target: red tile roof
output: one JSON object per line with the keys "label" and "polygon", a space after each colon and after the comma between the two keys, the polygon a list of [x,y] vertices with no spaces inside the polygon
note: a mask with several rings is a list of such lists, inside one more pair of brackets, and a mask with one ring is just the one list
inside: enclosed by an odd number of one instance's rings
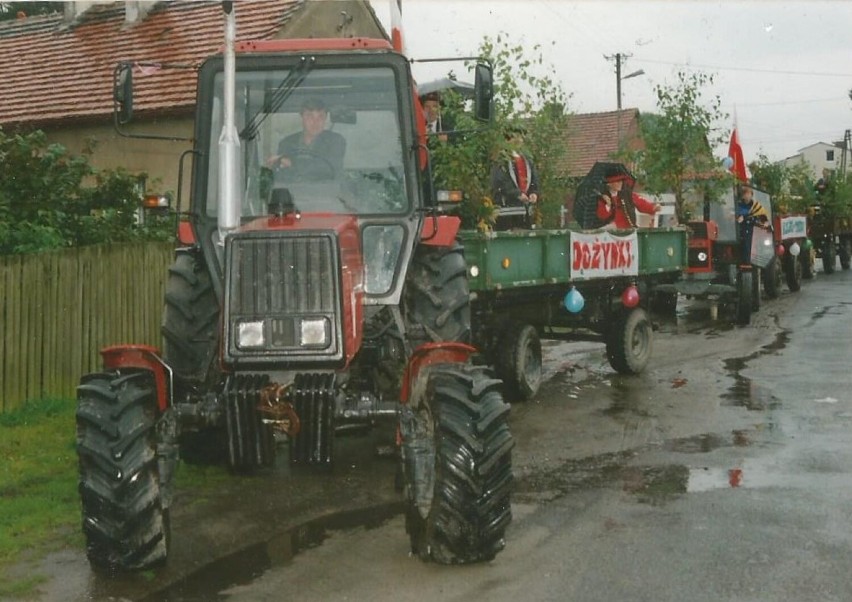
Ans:
{"label": "red tile roof", "polygon": [[[0,124],[28,123],[41,126],[59,120],[101,118],[112,114],[112,81],[115,64],[120,60],[168,62],[198,66],[204,58],[220,51],[224,38],[221,2],[176,0],[155,4],[147,15],[134,24],[125,24],[123,2],[93,6],[71,24],[60,14],[30,17],[0,24]],[[147,75],[135,68],[134,112],[184,110],[195,105],[195,70],[162,69]],[[267,39],[273,36],[290,16],[303,7],[305,0],[255,0],[235,3],[237,19],[237,40]]]}
{"label": "red tile roof", "polygon": [[641,138],[638,125],[639,112],[636,108],[617,111],[571,115],[565,135],[568,149],[566,158],[560,170],[569,177],[580,177],[585,175],[596,161],[610,160],[623,146],[631,150],[644,149],[644,142]]}

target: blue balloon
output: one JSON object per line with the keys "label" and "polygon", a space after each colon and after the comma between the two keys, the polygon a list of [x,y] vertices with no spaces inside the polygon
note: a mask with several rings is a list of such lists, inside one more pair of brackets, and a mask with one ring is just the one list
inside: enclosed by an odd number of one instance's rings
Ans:
{"label": "blue balloon", "polygon": [[580,312],[584,308],[585,301],[581,293],[575,288],[573,286],[565,296],[564,301],[564,305],[569,312],[574,313]]}
{"label": "blue balloon", "polygon": [[729,157],[725,157],[722,161],[722,164],[725,169],[731,169],[734,163],[734,161],[732,157],[728,156]]}

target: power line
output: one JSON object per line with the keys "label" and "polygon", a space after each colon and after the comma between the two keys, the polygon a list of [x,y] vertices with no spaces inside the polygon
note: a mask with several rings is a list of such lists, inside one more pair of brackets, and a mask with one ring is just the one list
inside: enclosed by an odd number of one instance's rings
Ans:
{"label": "power line", "polygon": [[852,77],[852,73],[839,73],[802,71],[762,69],[743,67],[734,67],[702,64],[682,63],[649,59],[634,57],[634,60],[647,63],[669,65],[682,67],[690,69],[700,68],[705,69],[711,69],[723,71],[737,71],[759,73],[767,73],[783,75],[817,76],[826,77]]}

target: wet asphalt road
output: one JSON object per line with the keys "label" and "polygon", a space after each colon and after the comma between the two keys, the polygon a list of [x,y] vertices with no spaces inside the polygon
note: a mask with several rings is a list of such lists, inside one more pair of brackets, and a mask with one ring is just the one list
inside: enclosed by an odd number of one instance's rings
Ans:
{"label": "wet asphalt road", "polygon": [[852,365],[849,354],[852,331],[852,273],[840,271],[804,282],[802,290],[764,303],[750,327],[733,327],[725,318],[710,323],[707,308],[681,301],[677,319],[660,320],[650,367],[639,377],[617,376],[607,365],[600,344],[547,343],[546,383],[534,401],[513,404],[515,494],[506,550],[489,564],[465,567],[441,567],[410,558],[398,497],[393,488],[394,463],[374,452],[387,433],[354,433],[342,440],[344,457],[333,475],[291,474],[285,466],[264,477],[236,479],[206,500],[177,499],[173,517],[173,554],[167,567],[141,575],[110,577],[93,575],[81,554],[71,551],[48,557],[43,569],[55,577],[43,586],[43,600],[341,600],[413,600],[740,601],[852,601]]}

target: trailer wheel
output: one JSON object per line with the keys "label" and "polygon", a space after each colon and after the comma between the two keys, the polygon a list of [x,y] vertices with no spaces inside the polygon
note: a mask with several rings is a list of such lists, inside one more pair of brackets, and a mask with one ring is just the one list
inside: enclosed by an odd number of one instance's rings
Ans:
{"label": "trailer wheel", "polygon": [[847,237],[842,237],[838,251],[839,258],[841,267],[844,270],[850,270],[850,239]]}
{"label": "trailer wheel", "polygon": [[79,467],[79,489],[82,505],[82,524],[88,559],[94,567],[111,570],[142,569],[165,561],[169,545],[168,497],[165,493],[171,471],[158,464],[157,443],[157,399],[153,375],[147,370],[94,374],[83,377],[78,388],[78,405],[76,413],[76,445]]}
{"label": "trailer wheel", "polygon": [[784,268],[786,283],[791,292],[796,292],[800,290],[801,286],[803,267],[803,262],[797,257],[787,254],[784,258]]}
{"label": "trailer wheel", "polygon": [[414,348],[424,343],[445,341],[469,343],[471,339],[471,324],[469,288],[462,245],[457,243],[451,248],[432,248],[423,244],[416,249],[409,275],[406,293],[407,327],[409,338]]}
{"label": "trailer wheel", "polygon": [[747,325],[751,322],[752,305],[753,277],[752,271],[748,271],[739,271],[736,276],[737,282],[736,287],[737,291],[736,306],[736,320],[739,325]]}
{"label": "trailer wheel", "polygon": [[803,250],[798,259],[801,263],[802,274],[802,278],[808,280],[812,279],[814,275],[815,262],[814,251],[813,249]]}
{"label": "trailer wheel", "polygon": [[768,299],[775,299],[779,297],[782,283],[782,270],[779,264],[781,260],[776,255],[763,270],[762,277],[764,291]]}
{"label": "trailer wheel", "polygon": [[640,308],[635,308],[621,314],[607,335],[606,345],[607,357],[612,368],[621,374],[638,374],[645,368],[651,355],[653,344],[653,334],[651,322],[646,312]]}
{"label": "trailer wheel", "polygon": [[822,258],[823,271],[827,274],[831,274],[835,272],[836,256],[836,252],[835,243],[832,239],[824,243]]}
{"label": "trailer wheel", "polygon": [[498,343],[497,358],[497,375],[503,380],[507,392],[511,398],[526,401],[535,396],[539,389],[542,378],[542,353],[540,340],[537,330],[532,325],[515,322],[510,324]]}
{"label": "trailer wheel", "polygon": [[484,366],[439,364],[420,372],[426,383],[421,395],[404,408],[400,423],[402,438],[402,469],[407,501],[406,529],[410,537],[412,553],[423,559],[445,564],[460,564],[491,560],[504,546],[504,533],[511,520],[510,493],[512,482],[511,451],[514,445],[508,426],[509,405],[505,403],[500,391],[500,381],[489,376]]}

